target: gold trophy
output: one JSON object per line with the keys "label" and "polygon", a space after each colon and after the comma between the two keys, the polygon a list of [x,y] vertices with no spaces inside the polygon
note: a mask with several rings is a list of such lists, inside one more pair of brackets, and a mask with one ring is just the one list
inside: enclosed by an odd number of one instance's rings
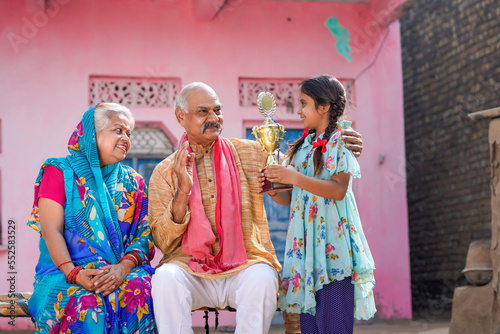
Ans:
{"label": "gold trophy", "polygon": [[[282,140],[285,133],[284,127],[271,119],[276,110],[276,105],[274,97],[270,92],[261,92],[258,96],[258,107],[260,112],[265,118],[264,123],[260,126],[253,126],[252,133],[256,139],[263,147],[263,149],[269,153],[266,166],[279,164],[275,156],[275,152],[279,150],[279,145]],[[293,189],[291,185],[270,182],[266,178],[261,194],[269,192],[279,192]]]}

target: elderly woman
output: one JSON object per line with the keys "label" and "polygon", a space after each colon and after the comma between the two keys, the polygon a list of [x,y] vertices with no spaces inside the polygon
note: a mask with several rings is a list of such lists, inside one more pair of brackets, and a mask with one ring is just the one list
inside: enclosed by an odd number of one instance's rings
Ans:
{"label": "elderly woman", "polygon": [[142,177],[129,167],[120,165],[130,147],[130,134],[134,126],[134,120],[130,111],[122,105],[111,103],[103,103],[88,109],[68,142],[70,154],[64,158],[49,158],[42,167],[35,184],[35,198],[33,208],[28,224],[41,234],[39,245],[40,255],[35,274],[34,292],[29,301],[30,312],[36,323],[38,333],[156,333],[151,296],[151,276],[154,272],[149,263],[155,253],[147,220],[148,205],[146,189]]}

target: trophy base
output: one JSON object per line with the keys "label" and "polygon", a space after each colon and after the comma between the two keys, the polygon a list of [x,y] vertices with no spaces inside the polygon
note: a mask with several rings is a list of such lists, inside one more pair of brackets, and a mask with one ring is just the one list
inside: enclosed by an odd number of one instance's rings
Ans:
{"label": "trophy base", "polygon": [[292,185],[277,183],[273,183],[266,179],[265,178],[264,185],[260,194],[264,194],[270,192],[280,192],[290,190],[294,189]]}

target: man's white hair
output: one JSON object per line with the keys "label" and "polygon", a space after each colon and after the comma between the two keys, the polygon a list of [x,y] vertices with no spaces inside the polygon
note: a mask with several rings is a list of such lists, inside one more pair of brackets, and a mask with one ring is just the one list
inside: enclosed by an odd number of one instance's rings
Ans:
{"label": "man's white hair", "polygon": [[120,104],[116,103],[105,102],[100,104],[95,108],[94,113],[95,132],[97,133],[101,131],[108,126],[111,121],[111,115],[121,115],[125,116],[128,120],[130,124],[131,130],[133,130],[135,126],[135,121],[131,112],[128,108]]}
{"label": "man's white hair", "polygon": [[175,109],[179,108],[185,112],[186,114],[188,111],[188,103],[187,101],[190,95],[195,92],[201,90],[207,90],[211,92],[215,95],[216,95],[215,90],[214,92],[213,88],[206,84],[201,82],[193,82],[183,87],[183,88],[178,95],[175,101],[174,109],[175,107]]}

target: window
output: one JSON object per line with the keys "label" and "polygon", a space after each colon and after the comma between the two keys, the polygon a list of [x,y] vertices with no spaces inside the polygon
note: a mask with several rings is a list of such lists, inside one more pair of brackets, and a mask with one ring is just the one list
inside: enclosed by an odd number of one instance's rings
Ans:
{"label": "window", "polygon": [[144,180],[148,185],[152,173],[157,164],[175,151],[174,143],[159,125],[146,126],[143,124],[138,123],[131,136],[132,145],[126,157],[122,162],[124,164],[130,166],[143,176]]}

